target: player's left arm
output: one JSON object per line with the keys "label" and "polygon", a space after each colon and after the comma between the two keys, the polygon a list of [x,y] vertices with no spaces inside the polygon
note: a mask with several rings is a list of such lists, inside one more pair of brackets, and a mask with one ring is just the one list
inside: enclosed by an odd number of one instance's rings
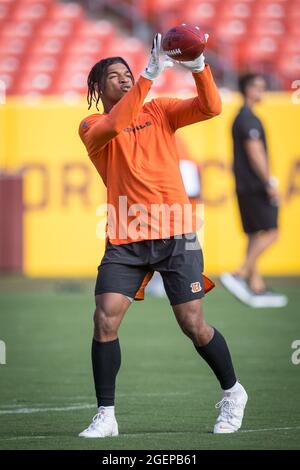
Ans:
{"label": "player's left arm", "polygon": [[174,131],[182,127],[212,118],[220,114],[222,110],[221,98],[211,72],[209,65],[205,64],[203,71],[193,71],[193,75],[197,89],[197,97],[188,99],[162,99],[160,102],[172,128]]}

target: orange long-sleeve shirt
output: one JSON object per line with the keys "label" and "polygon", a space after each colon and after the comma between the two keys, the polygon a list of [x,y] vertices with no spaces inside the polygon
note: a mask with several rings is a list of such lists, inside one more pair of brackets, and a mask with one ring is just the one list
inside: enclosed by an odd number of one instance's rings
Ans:
{"label": "orange long-sleeve shirt", "polygon": [[[87,117],[80,123],[79,134],[86,147],[89,156],[107,188],[108,218],[108,237],[111,243],[120,244],[147,239],[156,239],[190,232],[197,229],[191,225],[188,209],[189,201],[185,191],[179,167],[179,163],[174,134],[178,128],[214,117],[221,112],[221,101],[208,64],[202,72],[193,74],[198,93],[195,98],[187,99],[159,98],[143,104],[152,84],[150,80],[140,76],[137,82],[107,114],[94,114]],[[164,215],[158,214],[161,208]]]}

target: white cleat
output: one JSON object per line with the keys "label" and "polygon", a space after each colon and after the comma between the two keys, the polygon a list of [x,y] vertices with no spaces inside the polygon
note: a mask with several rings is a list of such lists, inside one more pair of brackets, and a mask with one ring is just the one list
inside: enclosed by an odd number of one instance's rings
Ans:
{"label": "white cleat", "polygon": [[241,427],[245,408],[248,398],[248,396],[244,388],[241,384],[238,384],[237,390],[233,392],[224,392],[223,398],[220,402],[216,404],[216,408],[220,408],[220,412],[215,424],[213,432],[214,434],[231,433],[238,431]]}
{"label": "white cleat", "polygon": [[277,293],[270,291],[266,291],[259,294],[253,294],[251,298],[249,303],[251,307],[256,308],[277,308],[284,307],[288,304],[288,299],[285,295]]}
{"label": "white cleat", "polygon": [[78,437],[91,438],[101,438],[114,436],[118,436],[118,425],[114,415],[113,416],[106,413],[104,408],[100,408],[100,410],[93,418],[92,422],[89,427],[80,433]]}
{"label": "white cleat", "polygon": [[247,282],[240,277],[236,275],[229,273],[222,273],[220,277],[220,281],[226,289],[242,302],[251,307],[256,308],[277,308],[284,307],[288,304],[288,299],[285,295],[277,293],[270,291],[265,291],[261,293],[257,294],[252,291],[247,284]]}
{"label": "white cleat", "polygon": [[242,302],[249,305],[252,297],[252,293],[247,284],[245,280],[238,276],[227,272],[221,274],[220,280],[224,287],[232,294]]}

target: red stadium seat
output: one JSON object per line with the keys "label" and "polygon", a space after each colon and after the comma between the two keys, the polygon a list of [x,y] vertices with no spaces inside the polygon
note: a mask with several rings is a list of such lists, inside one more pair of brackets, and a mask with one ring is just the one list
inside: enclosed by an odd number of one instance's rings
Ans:
{"label": "red stadium seat", "polygon": [[111,23],[105,20],[101,20],[99,21],[93,22],[90,24],[86,22],[82,22],[78,27],[77,32],[75,39],[71,41],[68,49],[68,53],[94,54],[101,55],[108,55],[108,51],[112,43],[115,39],[116,35],[115,29]]}
{"label": "red stadium seat", "polygon": [[143,69],[144,69],[148,62],[148,52],[144,45],[138,39],[134,38],[127,38],[126,40],[119,38],[118,42],[114,42],[106,55],[113,56],[117,56],[121,55],[128,63],[132,71],[134,76],[138,76]]}
{"label": "red stadium seat", "polygon": [[1,0],[0,3],[0,22],[1,24],[4,20],[8,20],[13,9],[13,2],[9,2]]}
{"label": "red stadium seat", "polygon": [[62,37],[38,37],[34,39],[30,46],[30,53],[35,54],[56,55],[60,55],[64,51],[66,43],[66,38]]}
{"label": "red stadium seat", "polygon": [[286,11],[287,20],[290,18],[300,18],[300,0],[293,0],[287,4]]}
{"label": "red stadium seat", "polygon": [[287,2],[279,2],[275,0],[274,1],[270,0],[267,1],[257,2],[254,5],[253,13],[255,17],[266,19],[281,19],[285,17],[286,7]]}
{"label": "red stadium seat", "polygon": [[278,53],[279,49],[279,43],[277,39],[271,36],[263,36],[259,38],[249,37],[243,49],[245,56],[246,61],[247,59],[247,54],[251,54],[251,58],[256,53],[258,57],[271,57]]}
{"label": "red stadium seat", "polygon": [[[278,4],[283,5],[281,6],[286,7],[290,1],[295,1],[293,0],[258,0],[260,1],[256,3],[263,4],[271,4],[269,3],[276,4],[274,3]],[[254,1],[256,0],[251,0]]]}
{"label": "red stadium seat", "polygon": [[219,18],[230,19],[238,19],[247,20],[251,15],[253,4],[252,2],[248,2],[236,0],[228,0],[216,6],[217,12]]}
{"label": "red stadium seat", "polygon": [[54,81],[56,77],[54,72],[50,73],[31,71],[33,70],[28,70],[21,74],[20,73],[21,77],[18,82],[15,86],[15,94],[30,94],[34,93],[43,95],[44,94],[48,94],[52,93],[53,89]]}
{"label": "red stadium seat", "polygon": [[21,61],[20,56],[16,56],[7,54],[0,54],[0,73],[12,73],[17,72],[20,66]]}
{"label": "red stadium seat", "polygon": [[280,55],[286,54],[299,53],[300,51],[300,35],[295,36],[289,35],[289,36],[283,39],[280,45]]}
{"label": "red stadium seat", "polygon": [[71,93],[86,94],[87,90],[87,73],[79,71],[73,71],[67,70],[62,72],[56,81],[53,90],[55,94],[67,94]]}
{"label": "red stadium seat", "polygon": [[237,19],[220,20],[216,23],[215,28],[215,34],[219,41],[234,42],[241,41],[248,31],[248,26],[247,21],[241,20],[243,19]]}
{"label": "red stadium seat", "polygon": [[17,71],[13,71],[15,72],[0,72],[0,81],[5,83],[6,91],[7,95],[15,93],[14,92],[14,85],[17,79]]}
{"label": "red stadium seat", "polygon": [[243,67],[248,66],[246,67],[252,66],[253,70],[259,64],[267,64],[272,65],[278,56],[279,48],[279,43],[277,39],[273,37],[266,36],[258,39],[257,38],[249,37],[248,40],[239,51],[239,55],[238,59],[239,65]]}
{"label": "red stadium seat", "polygon": [[53,3],[52,8],[49,15],[49,19],[55,20],[64,19],[73,19],[71,20],[78,19],[83,19],[83,11],[81,6],[74,2],[66,3],[61,3],[51,2]]}
{"label": "red stadium seat", "polygon": [[71,41],[70,46],[69,53],[81,53],[83,54],[88,53],[96,53],[101,54],[104,49],[106,50],[110,48],[113,40],[117,35],[114,28],[110,22],[104,20],[102,21],[93,22],[89,28],[87,26],[89,25],[84,22],[79,25],[75,39]]}
{"label": "red stadium seat", "polygon": [[74,35],[76,31],[76,27],[79,25],[77,19],[73,20],[67,19],[62,19],[60,20],[48,20],[43,23],[40,28],[39,33],[40,37],[49,37],[47,38],[56,37],[69,37]]}
{"label": "red stadium seat", "polygon": [[[103,53],[104,47],[107,48],[107,43],[108,42],[94,36],[80,37],[77,36],[74,40],[71,41],[68,50],[68,54],[98,54],[99,56]],[[109,43],[110,46],[110,39],[108,39]]]}
{"label": "red stadium seat", "polygon": [[30,21],[6,21],[2,26],[0,34],[0,37],[6,36],[16,38],[18,37],[23,38],[27,38],[32,37],[32,35],[36,32],[37,26],[37,25]]}
{"label": "red stadium seat", "polygon": [[113,47],[116,51],[116,53],[119,49],[119,53],[124,52],[137,53],[139,54],[145,52],[145,45],[142,41],[137,38],[133,37],[117,37],[113,43]]}
{"label": "red stadium seat", "polygon": [[67,71],[68,73],[77,72],[82,72],[86,74],[86,77],[93,65],[99,60],[99,56],[96,54],[83,54],[68,54],[67,58],[64,62],[62,68],[63,71]]}
{"label": "red stadium seat", "polygon": [[254,18],[251,22],[250,28],[250,33],[254,36],[273,36],[278,37],[284,35],[286,30],[285,24],[282,20],[274,19],[270,19],[266,20],[262,18]]}
{"label": "red stadium seat", "polygon": [[185,6],[187,2],[182,1],[184,0],[157,0],[155,1],[147,2],[149,3],[148,8],[148,12],[150,13],[159,14],[157,13],[162,14],[166,11],[169,11],[173,9],[182,10],[183,8],[183,4],[185,3]]}
{"label": "red stadium seat", "polygon": [[60,65],[60,57],[56,55],[49,55],[49,56],[42,54],[30,54],[24,62],[23,67],[24,70],[39,73],[48,73],[57,72]]}
{"label": "red stadium seat", "polygon": [[208,1],[203,2],[195,4],[197,5],[188,4],[184,14],[185,21],[188,23],[195,23],[204,28],[211,25],[215,20],[217,13],[217,6],[214,2]]}
{"label": "red stadium seat", "polygon": [[300,22],[299,17],[289,17],[287,21],[287,29],[289,34],[295,36],[299,36],[300,34]]}
{"label": "red stadium seat", "polygon": [[[21,2],[25,4],[31,5],[29,4],[33,3],[36,3],[37,0],[18,0]],[[56,0],[38,0],[40,3],[51,4]],[[15,1],[17,0],[13,0],[11,1]]]}
{"label": "red stadium seat", "polygon": [[99,20],[97,21],[85,21],[80,24],[78,30],[78,35],[83,36],[92,36],[106,38],[110,38],[118,35],[112,23],[106,20]]}
{"label": "red stadium seat", "polygon": [[7,36],[9,37],[4,37],[0,38],[0,53],[6,53],[16,55],[22,55],[26,49],[28,44],[28,40],[23,38],[17,38],[11,37]]}
{"label": "red stadium seat", "polygon": [[15,7],[12,15],[12,19],[18,21],[30,20],[31,21],[38,21],[46,17],[47,13],[49,12],[50,2],[36,0],[29,3],[22,1],[17,3]]}

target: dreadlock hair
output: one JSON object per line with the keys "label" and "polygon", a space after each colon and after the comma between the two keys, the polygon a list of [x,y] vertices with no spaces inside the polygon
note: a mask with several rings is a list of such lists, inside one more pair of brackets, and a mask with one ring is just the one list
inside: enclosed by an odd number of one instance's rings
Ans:
{"label": "dreadlock hair", "polygon": [[99,92],[105,88],[105,83],[107,72],[108,67],[113,64],[120,63],[124,64],[127,68],[131,76],[133,84],[134,82],[134,78],[130,68],[127,62],[121,57],[111,57],[101,60],[94,65],[91,70],[88,76],[87,82],[88,88],[87,99],[88,105],[88,109],[90,109],[94,100],[96,103],[96,108],[99,112],[98,105],[101,96]]}
{"label": "dreadlock hair", "polygon": [[247,85],[252,85],[253,81],[258,78],[264,78],[264,76],[262,74],[258,73],[247,73],[245,74],[240,76],[238,80],[238,87],[240,92],[244,97],[246,94],[246,88],[249,86]]}

